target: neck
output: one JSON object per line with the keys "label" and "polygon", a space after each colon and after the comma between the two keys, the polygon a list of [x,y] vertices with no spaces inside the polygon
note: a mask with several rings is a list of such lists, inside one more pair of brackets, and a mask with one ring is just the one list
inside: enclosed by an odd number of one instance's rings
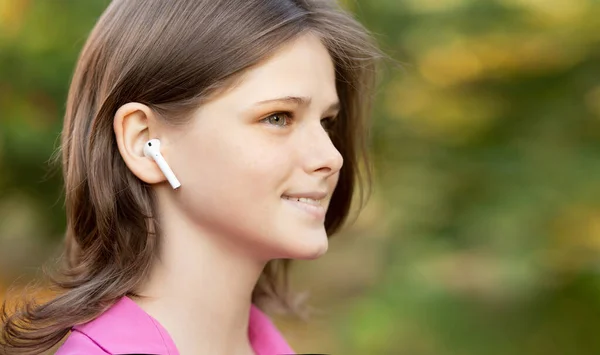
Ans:
{"label": "neck", "polygon": [[253,258],[241,247],[228,242],[228,238],[211,235],[205,230],[201,230],[179,214],[161,210],[161,245],[160,256],[152,267],[149,278],[137,291],[143,298],[132,298],[138,305],[161,323],[169,333],[181,354],[253,354],[248,337],[248,326],[252,292],[266,262]]}

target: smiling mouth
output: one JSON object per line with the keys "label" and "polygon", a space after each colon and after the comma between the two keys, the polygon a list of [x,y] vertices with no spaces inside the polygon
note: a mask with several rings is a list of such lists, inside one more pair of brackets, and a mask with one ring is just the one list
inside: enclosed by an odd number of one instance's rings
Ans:
{"label": "smiling mouth", "polygon": [[324,221],[326,213],[326,209],[324,205],[323,207],[324,198],[320,199],[316,199],[305,197],[292,197],[284,195],[281,198],[296,209],[303,212],[322,223]]}
{"label": "smiling mouth", "polygon": [[303,197],[292,197],[283,195],[282,198],[288,200],[300,202],[316,206],[321,206],[322,204],[323,199],[315,199]]}

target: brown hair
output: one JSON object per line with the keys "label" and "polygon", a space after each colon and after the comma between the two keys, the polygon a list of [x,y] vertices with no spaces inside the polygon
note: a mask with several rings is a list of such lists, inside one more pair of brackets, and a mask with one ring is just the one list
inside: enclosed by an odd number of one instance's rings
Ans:
{"label": "brown hair", "polygon": [[[153,220],[154,198],[151,187],[135,177],[125,165],[116,145],[112,122],[116,109],[129,102],[138,102],[148,105],[167,121],[184,123],[191,113],[214,92],[225,88],[244,71],[258,64],[289,40],[309,31],[319,36],[331,55],[336,71],[336,83],[342,109],[330,137],[345,160],[325,221],[328,236],[335,233],[348,216],[355,187],[361,183],[358,166],[367,167],[367,125],[376,77],[376,63],[380,53],[365,29],[332,1],[318,0],[176,0],[115,0],[108,7],[98,21],[81,53],[70,88],[62,136],[62,160],[65,183],[67,223],[64,265],[58,276],[51,277],[53,287],[60,291],[54,298],[40,304],[30,301],[10,315],[5,302],[2,308],[0,341],[3,351],[12,354],[37,354],[51,348],[65,336],[73,325],[93,320],[123,295],[135,295],[135,289],[147,276],[160,244],[160,230]],[[289,311],[295,313],[288,286],[289,260],[273,260],[267,264],[253,292],[253,302],[268,300],[276,302]]]}

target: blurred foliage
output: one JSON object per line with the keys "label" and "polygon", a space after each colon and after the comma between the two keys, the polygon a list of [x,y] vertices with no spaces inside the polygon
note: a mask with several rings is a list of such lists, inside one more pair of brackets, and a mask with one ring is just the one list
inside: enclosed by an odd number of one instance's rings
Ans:
{"label": "blurred foliage", "polygon": [[[312,331],[284,322],[296,350],[356,354],[466,355],[485,354],[600,354],[600,275],[600,44],[600,1],[594,0],[348,0],[343,2],[376,36],[386,52],[402,63],[401,71],[388,64],[378,93],[373,134],[377,181],[374,197],[355,226],[333,240],[328,255],[299,271],[298,280],[315,287],[319,302],[332,310],[326,323],[314,323]],[[47,164],[57,144],[70,76],[84,39],[108,1],[40,0],[0,0],[0,261],[1,278],[9,279],[42,262],[50,246],[59,241],[64,227],[59,170]]]}

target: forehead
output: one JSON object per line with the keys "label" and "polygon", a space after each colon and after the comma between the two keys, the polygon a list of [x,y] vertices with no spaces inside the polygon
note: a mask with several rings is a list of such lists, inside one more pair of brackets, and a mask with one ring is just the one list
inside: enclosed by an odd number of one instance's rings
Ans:
{"label": "forehead", "polygon": [[337,100],[334,64],[327,49],[316,35],[310,34],[305,34],[286,44],[265,61],[250,69],[242,75],[235,86],[222,97],[226,101],[235,100],[238,104],[249,103],[272,99],[279,96],[292,96],[311,97],[315,104],[328,104]]}

